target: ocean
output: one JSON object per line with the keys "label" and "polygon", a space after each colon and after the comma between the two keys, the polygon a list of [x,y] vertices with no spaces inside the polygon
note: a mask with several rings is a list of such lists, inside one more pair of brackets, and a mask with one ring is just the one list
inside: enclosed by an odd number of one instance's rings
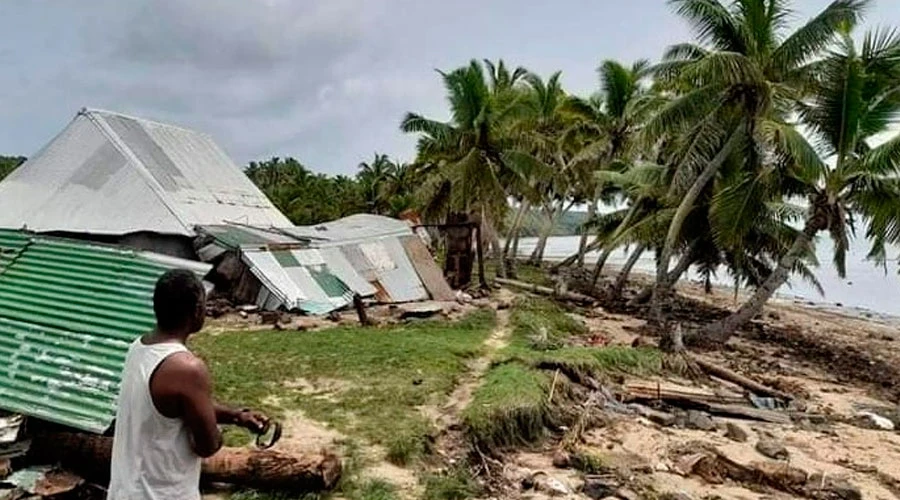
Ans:
{"label": "ocean", "polygon": [[[894,249],[888,256],[894,260],[888,262],[887,270],[865,259],[868,249],[866,240],[852,240],[846,263],[847,273],[845,280],[839,277],[832,263],[832,246],[829,239],[821,238],[817,245],[817,253],[820,264],[814,272],[826,295],[820,295],[814,286],[796,277],[777,292],[777,297],[832,308],[850,309],[857,313],[872,313],[900,318],[900,276],[896,259],[900,250]],[[545,252],[545,260],[562,260],[578,250],[579,237],[550,237]],[[636,272],[655,273],[655,265],[652,252],[645,252],[635,267]],[[537,238],[524,238],[520,241],[519,256],[528,257],[536,244]],[[733,286],[733,281],[723,268],[714,280],[715,285]],[[623,265],[628,256],[624,250],[613,253],[608,263],[615,266]],[[699,280],[700,276],[691,270],[687,279]],[[588,255],[588,262],[596,261],[597,251]]]}

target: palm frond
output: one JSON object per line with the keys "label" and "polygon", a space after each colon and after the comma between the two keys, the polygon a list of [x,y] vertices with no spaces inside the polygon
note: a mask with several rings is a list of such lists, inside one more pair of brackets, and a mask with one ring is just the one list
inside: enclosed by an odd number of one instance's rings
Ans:
{"label": "palm frond", "polygon": [[670,0],[669,3],[675,7],[676,13],[687,20],[693,27],[695,35],[700,42],[709,44],[720,50],[745,52],[745,45],[736,21],[729,10],[717,0]]}
{"label": "palm frond", "polygon": [[866,9],[871,2],[867,0],[835,0],[819,14],[798,29],[783,42],[774,53],[772,58],[774,67],[780,72],[785,73],[820,54],[834,38],[841,28],[845,26],[852,26],[859,22]]}

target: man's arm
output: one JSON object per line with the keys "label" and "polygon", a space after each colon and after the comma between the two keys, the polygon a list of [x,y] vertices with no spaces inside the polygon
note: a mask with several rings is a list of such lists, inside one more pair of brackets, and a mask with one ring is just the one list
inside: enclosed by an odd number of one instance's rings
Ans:
{"label": "man's arm", "polygon": [[189,358],[184,356],[179,364],[180,394],[182,412],[181,416],[191,433],[193,448],[196,454],[201,457],[209,457],[216,453],[222,446],[222,437],[217,426],[216,410],[212,397],[212,388],[210,375],[206,366],[201,360],[192,356]]}
{"label": "man's arm", "polygon": [[242,427],[254,432],[262,432],[269,418],[259,413],[245,409],[235,409],[217,402],[213,402],[217,423],[225,425],[234,425]]}

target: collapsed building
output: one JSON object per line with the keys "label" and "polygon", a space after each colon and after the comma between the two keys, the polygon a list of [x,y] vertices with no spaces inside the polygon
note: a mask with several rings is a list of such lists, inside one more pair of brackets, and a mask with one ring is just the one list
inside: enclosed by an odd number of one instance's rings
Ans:
{"label": "collapsed building", "polygon": [[113,422],[120,375],[129,343],[153,328],[152,291],[156,280],[169,268],[186,268],[201,276],[209,290],[264,309],[323,314],[345,307],[358,297],[387,303],[454,299],[454,295],[427,248],[408,222],[364,213],[311,227],[295,227],[207,134],[107,111],[82,109],[56,137],[0,183],[0,367],[0,409],[14,414],[7,419],[0,414],[0,457],[21,453],[17,437],[22,415],[93,433],[105,433]]}

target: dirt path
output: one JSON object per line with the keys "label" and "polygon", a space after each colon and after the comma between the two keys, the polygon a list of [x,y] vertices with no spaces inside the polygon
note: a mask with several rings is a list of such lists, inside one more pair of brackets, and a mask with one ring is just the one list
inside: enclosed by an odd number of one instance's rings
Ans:
{"label": "dirt path", "polygon": [[[475,389],[479,386],[484,375],[490,367],[496,353],[508,345],[510,333],[509,327],[510,313],[508,309],[497,309],[497,325],[482,345],[483,351],[481,355],[468,363],[469,370],[461,379],[459,384],[441,408],[436,411],[429,412],[439,430],[436,446],[438,453],[449,458],[457,458],[464,450],[464,441],[462,433],[461,412],[471,403]],[[503,288],[499,294],[499,303],[510,303],[513,299],[515,294]]]}

